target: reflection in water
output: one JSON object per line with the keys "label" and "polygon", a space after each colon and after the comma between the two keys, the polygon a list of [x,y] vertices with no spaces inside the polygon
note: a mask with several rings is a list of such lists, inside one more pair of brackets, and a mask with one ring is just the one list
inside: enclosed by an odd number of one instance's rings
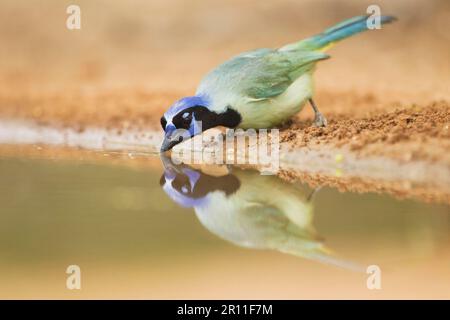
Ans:
{"label": "reflection in water", "polygon": [[194,208],[197,217],[205,228],[217,236],[239,246],[256,249],[270,249],[347,268],[357,269],[352,263],[342,261],[332,256],[314,229],[313,224],[314,207],[312,201],[314,191],[307,194],[294,186],[281,180],[274,176],[263,176],[255,171],[234,168],[232,174],[228,173],[221,176],[211,175],[185,165],[175,165],[170,159],[162,157],[165,170],[160,182],[163,189],[170,198],[181,206]]}
{"label": "reflection in water", "polygon": [[[232,175],[210,173],[226,167],[202,167],[202,172],[186,167],[167,167],[163,182],[166,192],[178,202],[192,208],[176,208],[160,187],[160,158],[144,157],[125,160],[128,165],[98,164],[83,161],[0,159],[0,298],[65,298],[125,298],[222,299],[229,298],[294,299],[331,298],[384,299],[403,298],[448,299],[450,295],[450,249],[450,211],[448,206],[396,199],[382,194],[342,193],[332,188],[320,189],[312,204],[308,202],[309,190],[300,184],[289,185],[273,177],[264,177],[250,171],[234,170]],[[331,258],[313,231],[313,224],[321,235],[326,235],[326,244],[340,256],[351,259],[366,266],[374,264],[382,268],[382,290],[368,290],[366,284],[367,274],[345,271],[297,257],[304,256],[327,261]],[[69,264],[78,264],[82,269],[82,291],[67,290],[65,272]],[[230,242],[253,248],[266,248],[272,251],[237,250]],[[214,234],[202,230],[194,214],[194,208],[201,220]],[[294,254],[281,256],[280,250]],[[246,201],[249,210],[240,209]],[[51,154],[52,159],[57,159],[60,154]],[[149,166],[140,168],[141,163]]]}

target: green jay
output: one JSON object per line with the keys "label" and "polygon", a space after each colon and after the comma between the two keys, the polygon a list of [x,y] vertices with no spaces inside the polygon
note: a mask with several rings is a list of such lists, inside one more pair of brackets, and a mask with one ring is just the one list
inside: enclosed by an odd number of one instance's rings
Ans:
{"label": "green jay", "polygon": [[[297,42],[289,44],[277,49],[259,49],[240,54],[221,64],[206,75],[200,83],[194,96],[182,98],[174,103],[164,114],[161,119],[161,125],[164,131],[165,135],[161,148],[161,152],[165,152],[181,142],[213,127],[222,126],[229,128],[257,129],[274,127],[282,123],[301,110],[308,100],[315,113],[314,125],[319,126],[326,126],[327,122],[324,116],[320,112],[313,100],[313,85],[312,76],[317,62],[329,58],[325,51],[338,41],[360,32],[368,30],[368,22],[369,16],[357,16],[344,21],[326,30],[321,33]],[[379,16],[381,24],[394,21],[396,17],[388,16]]]}

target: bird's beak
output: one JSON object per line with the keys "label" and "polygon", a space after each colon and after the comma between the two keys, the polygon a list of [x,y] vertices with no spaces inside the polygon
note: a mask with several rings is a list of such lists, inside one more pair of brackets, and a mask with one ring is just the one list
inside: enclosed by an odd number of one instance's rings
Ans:
{"label": "bird's beak", "polygon": [[186,134],[179,132],[184,130],[174,130],[172,131],[168,131],[165,135],[160,151],[162,153],[172,149],[174,146],[184,141],[184,139],[189,137],[185,137]]}
{"label": "bird's beak", "polygon": [[181,165],[176,165],[172,162],[171,158],[166,156],[166,154],[162,153],[160,156],[160,160],[161,160],[165,171],[169,171],[174,173],[175,174],[180,174],[182,173],[181,168],[185,167],[184,166],[180,164]]}

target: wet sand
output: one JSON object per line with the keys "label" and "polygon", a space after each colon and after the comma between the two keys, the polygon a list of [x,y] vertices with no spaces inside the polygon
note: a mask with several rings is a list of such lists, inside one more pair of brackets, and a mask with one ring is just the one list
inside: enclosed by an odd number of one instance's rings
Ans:
{"label": "wet sand", "polygon": [[[361,194],[368,193],[388,194],[396,199],[413,199],[427,203],[438,203],[450,205],[450,192],[448,178],[448,170],[444,172],[442,168],[413,166],[407,167],[403,171],[396,168],[384,171],[378,176],[365,171],[364,166],[358,171],[344,167],[339,163],[324,164],[325,169],[321,167],[308,168],[303,166],[304,161],[315,161],[316,155],[311,160],[307,157],[300,165],[282,162],[276,176],[291,183],[300,182],[306,184],[311,188],[315,188],[327,186],[338,190],[343,193],[349,192]],[[0,157],[6,159],[17,159],[17,158],[68,162],[77,161],[81,163],[91,163],[109,166],[127,167],[139,169],[154,169],[161,166],[161,160],[157,157],[146,152],[136,151],[138,149],[111,151],[91,150],[69,147],[40,145],[0,145]],[[221,175],[229,169],[225,166],[192,165],[217,174]],[[252,170],[261,170],[258,166],[245,165],[240,168]],[[409,175],[410,171],[423,171],[423,174]],[[326,155],[333,155],[336,151],[331,151]],[[350,160],[351,165],[355,162]]]}

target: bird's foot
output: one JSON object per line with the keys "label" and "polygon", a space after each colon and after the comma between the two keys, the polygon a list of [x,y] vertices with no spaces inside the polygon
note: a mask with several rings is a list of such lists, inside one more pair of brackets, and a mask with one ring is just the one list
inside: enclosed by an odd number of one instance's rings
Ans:
{"label": "bird's foot", "polygon": [[326,127],[327,125],[327,121],[325,117],[319,112],[315,114],[314,125],[317,127]]}

